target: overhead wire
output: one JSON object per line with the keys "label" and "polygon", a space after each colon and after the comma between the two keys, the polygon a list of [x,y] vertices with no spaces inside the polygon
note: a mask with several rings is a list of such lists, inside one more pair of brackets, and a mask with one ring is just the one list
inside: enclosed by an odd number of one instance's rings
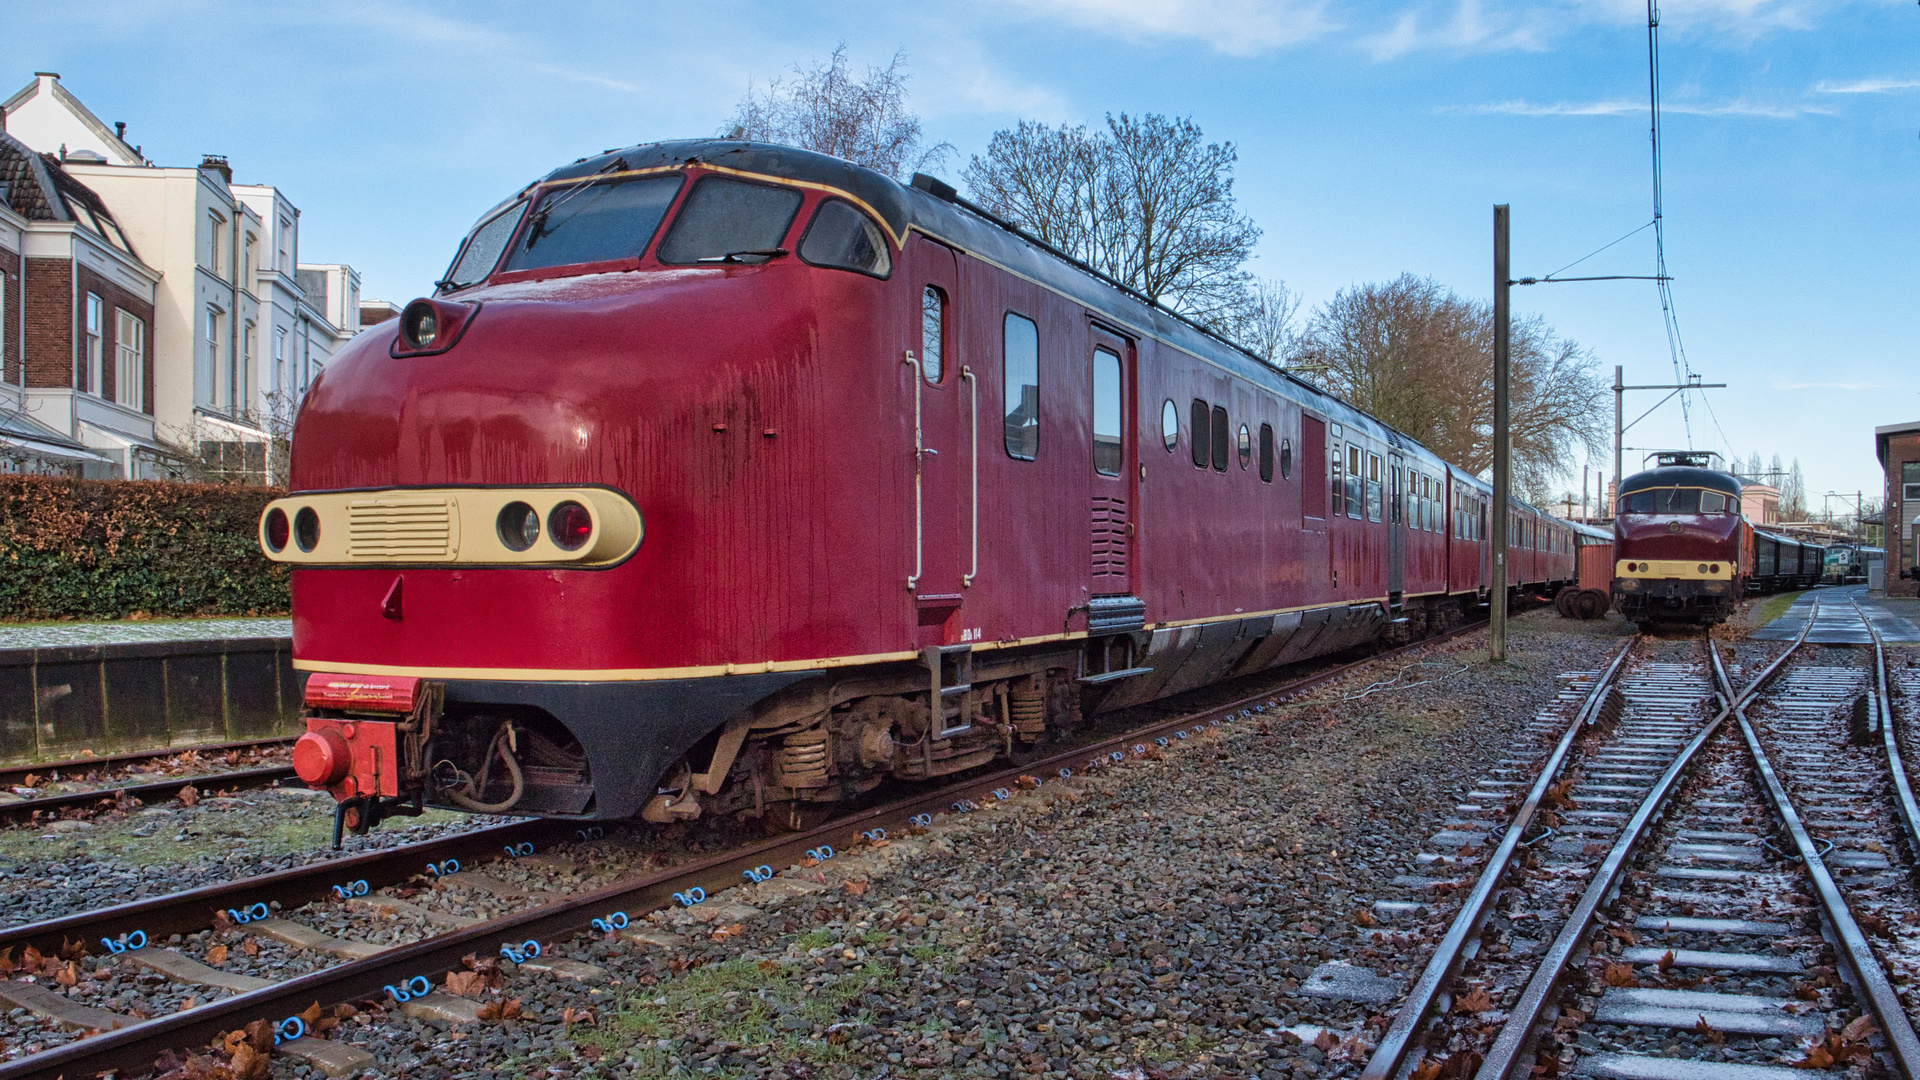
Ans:
{"label": "overhead wire", "polygon": [[[1687,361],[1671,291],[1664,248],[1663,177],[1659,91],[1659,63],[1658,40],[1659,11],[1657,0],[1647,0],[1653,203],[1653,220],[1656,254],[1656,281],[1676,384],[1683,386],[1692,381],[1692,371]],[[1688,448],[1693,449],[1689,397],[1683,389],[1679,394]]]}

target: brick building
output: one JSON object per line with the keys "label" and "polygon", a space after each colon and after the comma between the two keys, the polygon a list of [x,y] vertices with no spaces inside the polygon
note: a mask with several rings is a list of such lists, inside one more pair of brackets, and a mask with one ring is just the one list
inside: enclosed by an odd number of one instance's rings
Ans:
{"label": "brick building", "polygon": [[1890,596],[1920,596],[1920,578],[1915,578],[1916,539],[1920,537],[1920,421],[1876,427],[1875,432],[1876,454],[1883,467],[1885,487],[1885,545],[1887,553],[1886,594]]}
{"label": "brick building", "polygon": [[0,128],[0,341],[0,385],[0,441],[8,445],[0,469],[94,476],[165,476],[166,449],[154,437],[154,302],[160,274],[139,258],[100,197],[49,156],[36,153]]}

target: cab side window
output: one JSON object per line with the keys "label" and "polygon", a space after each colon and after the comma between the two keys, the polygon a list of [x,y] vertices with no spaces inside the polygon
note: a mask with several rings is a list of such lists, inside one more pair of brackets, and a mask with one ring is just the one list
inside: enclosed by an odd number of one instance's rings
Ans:
{"label": "cab side window", "polygon": [[1009,457],[1032,462],[1037,456],[1039,437],[1039,420],[1038,336],[1036,323],[1020,315],[1008,312],[1004,321],[1003,387],[1004,393],[1004,444]]}

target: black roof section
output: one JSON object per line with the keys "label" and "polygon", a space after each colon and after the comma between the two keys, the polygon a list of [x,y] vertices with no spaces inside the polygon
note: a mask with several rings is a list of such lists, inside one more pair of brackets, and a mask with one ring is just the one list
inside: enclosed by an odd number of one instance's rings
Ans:
{"label": "black roof section", "polygon": [[1741,490],[1741,481],[1730,474],[1702,468],[1674,466],[1653,469],[1630,475],[1619,489],[1622,494],[1653,488],[1672,487],[1696,487],[1729,493],[1737,497]]}

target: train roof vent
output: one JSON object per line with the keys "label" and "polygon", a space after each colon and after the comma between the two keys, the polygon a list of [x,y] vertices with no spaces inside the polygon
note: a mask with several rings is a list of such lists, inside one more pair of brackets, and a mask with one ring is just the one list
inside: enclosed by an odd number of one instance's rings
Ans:
{"label": "train roof vent", "polygon": [[952,202],[958,201],[958,194],[956,189],[948,183],[927,174],[915,172],[909,184],[914,188],[921,190],[945,201]]}

